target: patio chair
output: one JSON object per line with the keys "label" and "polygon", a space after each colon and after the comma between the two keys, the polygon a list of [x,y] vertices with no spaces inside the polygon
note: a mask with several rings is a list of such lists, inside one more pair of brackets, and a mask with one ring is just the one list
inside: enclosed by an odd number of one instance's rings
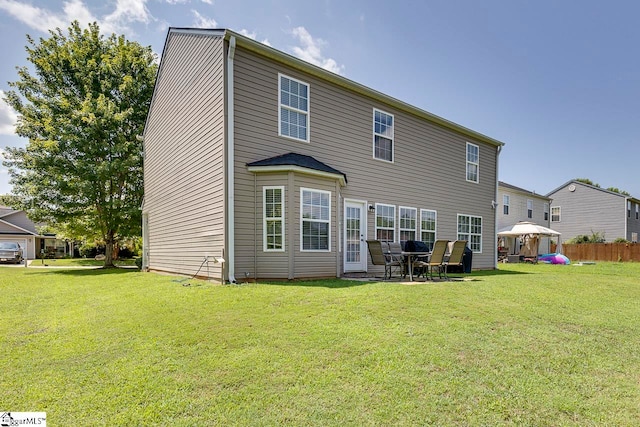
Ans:
{"label": "patio chair", "polygon": [[449,241],[443,239],[439,239],[434,242],[430,257],[426,262],[421,260],[414,262],[414,266],[419,267],[426,267],[425,278],[426,276],[426,272],[430,272],[430,277],[433,281],[433,269],[437,267],[438,273],[438,277],[442,280],[442,267],[447,249]]}
{"label": "patio chair", "polygon": [[404,264],[401,257],[397,259],[391,254],[387,243],[376,240],[366,240],[372,263],[374,265],[384,265],[385,269],[383,280],[390,279],[394,268],[398,271],[404,271]]}
{"label": "patio chair", "polygon": [[463,263],[463,259],[465,248],[467,244],[467,240],[458,240],[449,243],[449,254],[443,262],[444,275],[446,280],[449,280],[448,273],[448,266],[461,266]]}

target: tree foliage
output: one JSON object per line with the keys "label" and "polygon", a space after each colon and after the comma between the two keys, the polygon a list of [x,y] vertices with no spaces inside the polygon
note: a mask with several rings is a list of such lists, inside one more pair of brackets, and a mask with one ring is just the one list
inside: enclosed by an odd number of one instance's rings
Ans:
{"label": "tree foliage", "polygon": [[596,187],[596,188],[600,188],[600,185],[597,183],[595,183],[591,180],[587,178],[576,178],[575,181],[579,182]]}
{"label": "tree foliage", "polygon": [[101,35],[97,23],[82,29],[77,21],[70,25],[67,36],[59,29],[50,32],[50,37],[36,41],[28,36],[26,49],[31,67],[18,67],[19,81],[9,83],[13,90],[6,92],[5,100],[19,113],[16,134],[28,138],[27,148],[8,148],[5,164],[9,169],[14,192],[23,200],[23,206],[34,220],[64,224],[70,234],[101,237],[107,246],[105,265],[111,265],[111,252],[115,241],[140,234],[140,208],[143,196],[142,143],[138,138],[142,133],[154,86],[157,65],[152,49],[113,34],[108,37]]}
{"label": "tree foliage", "polygon": [[628,192],[624,190],[621,190],[616,187],[608,187],[606,190],[620,194],[626,196],[630,196],[632,195]]}

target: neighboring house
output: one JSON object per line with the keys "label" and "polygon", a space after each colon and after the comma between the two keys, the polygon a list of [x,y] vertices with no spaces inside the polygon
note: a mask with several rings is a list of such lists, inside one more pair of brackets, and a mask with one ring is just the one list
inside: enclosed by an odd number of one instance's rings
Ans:
{"label": "neighboring house", "polygon": [[[498,231],[511,226],[521,221],[529,221],[550,228],[550,210],[551,198],[507,183],[499,180],[498,187],[498,202],[501,203],[497,213],[498,219]],[[516,238],[506,237],[499,240],[499,246],[503,247],[507,254],[519,254],[520,250],[521,240]],[[538,251],[541,254],[550,252],[550,238],[541,238]]]}
{"label": "neighboring house", "polygon": [[23,250],[23,256],[27,259],[34,259],[36,256],[36,249],[40,247],[42,237],[36,230],[35,224],[28,218],[25,212],[21,210],[17,210],[4,206],[0,206],[0,241],[10,241],[19,243]]}
{"label": "neighboring house", "polygon": [[40,257],[41,250],[49,257],[62,257],[72,252],[67,252],[67,243],[63,240],[57,239],[55,234],[39,234],[36,229],[36,225],[27,216],[26,212],[22,210],[15,210],[9,207],[0,205],[0,241],[11,241],[19,243],[23,249],[24,257],[31,260]]}
{"label": "neighboring house", "polygon": [[640,199],[607,190],[580,182],[576,180],[572,180],[550,192],[547,196],[553,199],[551,206],[551,223],[550,228],[562,233],[562,241],[573,238],[579,235],[592,235],[592,233],[603,233],[607,242],[611,242],[618,238],[623,238],[637,243],[640,230]]}
{"label": "neighboring house", "polygon": [[[231,281],[259,278],[287,279],[340,276],[350,272],[382,273],[381,267],[371,265],[366,239],[404,240],[466,239],[473,252],[473,269],[493,269],[496,264],[496,231],[497,159],[503,143],[402,102],[231,31],[171,28],[168,32],[144,134],[145,159],[144,164],[145,198],[143,206],[143,268],[185,274],[209,275]],[[202,266],[214,257],[226,263]]]}

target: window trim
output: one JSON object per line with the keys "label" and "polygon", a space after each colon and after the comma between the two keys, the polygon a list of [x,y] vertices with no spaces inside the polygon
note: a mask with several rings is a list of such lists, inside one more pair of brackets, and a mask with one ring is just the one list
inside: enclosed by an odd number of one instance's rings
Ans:
{"label": "window trim", "polygon": [[[465,173],[467,182],[479,183],[480,168],[479,167],[480,148],[479,145],[468,142],[466,142],[465,158],[466,162]],[[477,158],[476,162],[469,161],[469,146],[477,148]],[[469,179],[469,165],[476,165],[476,180]]]}
{"label": "window trim", "polygon": [[544,221],[549,221],[550,217],[550,214],[549,203],[544,203],[543,206],[543,215]]}
{"label": "window trim", "polygon": [[[414,236],[412,240],[416,240],[418,236],[418,209],[414,207],[399,206],[398,213],[398,227],[399,229],[398,238],[401,243],[402,239],[402,232],[405,231],[413,232]],[[415,224],[415,228],[411,229],[407,228],[402,228],[402,209],[409,211],[413,211],[414,215]]]}
{"label": "window trim", "polygon": [[[561,222],[561,206],[551,206],[551,222]],[[558,213],[557,215],[558,219],[556,220],[554,220],[554,212],[553,214],[554,209],[557,209]]]}
{"label": "window trim", "polygon": [[[396,242],[397,233],[395,233],[396,223],[395,224],[396,207],[395,205],[380,203],[375,203],[375,215],[374,219],[375,223],[375,238],[378,240],[382,240],[378,238],[378,230],[393,230],[393,238],[392,242]],[[393,219],[394,223],[392,228],[386,227],[379,227],[377,221],[379,209],[381,207],[388,207],[392,208],[393,212],[391,218]]]}
{"label": "window trim", "polygon": [[[296,141],[310,143],[310,106],[311,102],[310,97],[310,84],[282,73],[278,73],[278,136]],[[282,103],[282,79],[283,77],[303,85],[307,86],[307,111],[297,109],[289,106]],[[306,115],[306,140],[288,135],[284,135],[282,132],[282,108],[285,108],[291,111]]]}
{"label": "window trim", "polygon": [[636,203],[635,206],[635,218],[636,220],[640,219],[640,205]]}
{"label": "window trim", "polygon": [[[331,253],[331,234],[332,228],[331,224],[332,210],[332,192],[330,191],[304,187],[300,187],[300,251],[308,253]],[[306,191],[327,194],[328,196],[328,207],[329,211],[328,216],[328,220],[322,220],[306,218],[303,217],[304,209],[303,210],[304,202],[304,192]],[[327,249],[304,249],[304,239],[303,226],[305,221],[312,222],[328,223]]]}
{"label": "window trim", "polygon": [[[460,218],[465,217],[469,218],[469,232],[466,237],[467,242],[467,246],[475,253],[483,253],[483,232],[484,224],[483,217],[481,216],[465,214],[457,214],[456,237],[459,241],[464,239],[460,239],[460,233],[459,229],[460,225]],[[471,218],[480,219],[481,224],[480,225],[481,229],[479,234],[477,233],[471,233]],[[472,236],[479,236],[480,238],[479,244],[480,248],[477,251],[473,249],[470,237]]]}
{"label": "window trim", "polygon": [[529,199],[528,198],[526,202],[527,206],[527,218],[532,219],[533,217],[533,200]]}
{"label": "window trim", "polygon": [[[433,233],[434,237],[433,241],[437,240],[437,212],[436,210],[426,209],[420,209],[420,229],[419,234],[420,240],[424,242],[423,236],[422,233],[424,232]],[[422,216],[423,212],[428,213],[433,213],[434,215],[434,230],[423,230],[422,226],[423,224]]]}
{"label": "window trim", "polygon": [[[373,159],[389,163],[394,163],[395,161],[395,116],[392,114],[382,110],[374,107],[372,115],[372,153]],[[392,120],[391,131],[391,136],[389,136],[377,133],[375,128],[376,122],[376,117],[375,119],[376,112],[390,116]],[[391,140],[391,160],[376,157],[376,136]]]}
{"label": "window trim", "polygon": [[[285,186],[263,186],[263,214],[262,212],[263,220],[263,252],[285,252],[285,247],[286,241],[285,236],[286,230],[285,223],[286,225],[285,216]],[[281,220],[282,240],[282,248],[275,249],[267,247],[267,220]],[[267,190],[277,190],[277,189],[281,190],[281,208],[282,216],[278,218],[278,217],[267,218],[266,213],[266,206],[267,202],[266,195]]]}
{"label": "window trim", "polygon": [[503,215],[509,215],[510,205],[510,195],[504,194],[503,197]]}

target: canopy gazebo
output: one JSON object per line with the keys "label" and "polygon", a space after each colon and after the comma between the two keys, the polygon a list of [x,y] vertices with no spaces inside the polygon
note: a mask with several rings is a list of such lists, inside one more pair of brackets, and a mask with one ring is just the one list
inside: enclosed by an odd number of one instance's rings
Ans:
{"label": "canopy gazebo", "polygon": [[538,257],[539,241],[541,237],[558,237],[558,243],[557,252],[561,251],[560,237],[561,233],[546,227],[527,221],[522,221],[503,229],[497,232],[498,237],[509,237],[520,238],[523,243],[521,255],[532,257]]}

